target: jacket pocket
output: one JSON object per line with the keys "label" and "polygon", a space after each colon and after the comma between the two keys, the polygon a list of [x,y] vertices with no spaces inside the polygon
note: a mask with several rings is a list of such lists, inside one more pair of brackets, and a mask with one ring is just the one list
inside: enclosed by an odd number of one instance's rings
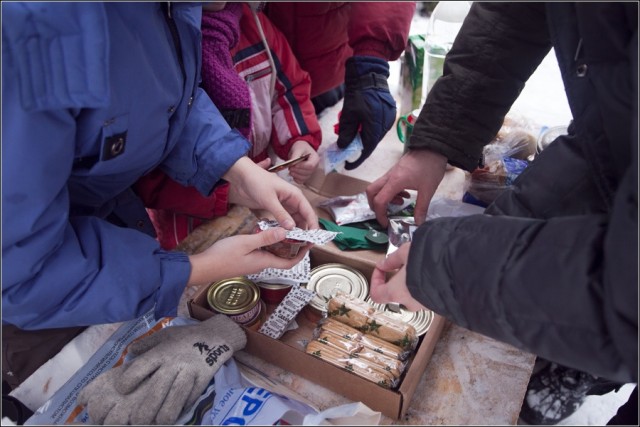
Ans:
{"label": "jacket pocket", "polygon": [[74,159],[74,170],[90,170],[93,172],[113,172],[112,167],[116,163],[114,160],[123,158],[128,146],[127,138],[129,123],[129,112],[106,120],[103,123],[98,136],[99,139],[95,145],[98,149],[87,155],[79,156]]}

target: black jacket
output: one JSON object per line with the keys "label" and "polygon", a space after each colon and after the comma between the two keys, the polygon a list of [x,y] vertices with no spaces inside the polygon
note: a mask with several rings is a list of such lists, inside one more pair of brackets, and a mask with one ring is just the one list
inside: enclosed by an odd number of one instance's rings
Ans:
{"label": "black jacket", "polygon": [[445,63],[443,77],[436,82],[415,126],[408,149],[430,148],[447,156],[450,163],[470,171],[479,165],[483,146],[494,138],[505,116],[532,73],[553,46],[557,56],[573,118],[568,135],[555,141],[521,174],[512,187],[487,208],[484,215],[428,221],[416,231],[409,256],[407,284],[414,298],[460,325],[570,367],[620,382],[637,382],[638,359],[638,227],[637,223],[638,175],[637,101],[638,97],[638,3],[540,3],[514,2],[510,3],[474,3]]}

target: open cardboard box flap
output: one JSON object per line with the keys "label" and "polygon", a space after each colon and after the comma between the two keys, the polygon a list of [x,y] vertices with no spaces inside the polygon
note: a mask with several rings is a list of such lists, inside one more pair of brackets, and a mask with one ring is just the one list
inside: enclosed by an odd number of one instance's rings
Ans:
{"label": "open cardboard box flap", "polygon": [[[369,182],[335,172],[325,175],[321,168],[316,168],[312,176],[305,185],[301,188],[304,195],[315,209],[318,217],[330,220],[334,220],[326,209],[318,208],[318,204],[330,198],[340,196],[351,196],[365,191]],[[344,251],[338,248],[332,241],[324,245],[315,247],[315,251],[324,252],[332,256],[339,257],[347,261],[354,268],[361,270],[365,267],[374,266],[376,262],[383,259],[385,255],[384,253],[368,250],[356,250]]]}
{"label": "open cardboard box flap", "polygon": [[[301,313],[295,318],[299,328],[286,332],[279,340],[275,340],[254,330],[245,328],[247,335],[247,344],[245,351],[286,370],[321,385],[354,401],[359,401],[391,418],[399,419],[406,413],[411,399],[426,367],[446,321],[435,313],[431,326],[420,342],[406,369],[399,386],[395,390],[387,389],[308,354],[304,350],[305,343],[311,339],[316,323]],[[365,191],[368,182],[337,173],[325,174],[318,168],[302,191],[316,210],[319,217],[331,219],[330,215],[325,210],[317,208],[318,203],[330,197],[352,195]],[[311,249],[311,267],[327,263],[336,262],[343,263],[357,269],[369,279],[376,262],[384,257],[384,253],[366,250],[343,251],[330,241],[327,245],[315,246]],[[207,305],[206,286],[187,303],[191,317],[201,320],[209,318],[215,314]],[[267,311],[272,311],[274,307],[270,306]]]}

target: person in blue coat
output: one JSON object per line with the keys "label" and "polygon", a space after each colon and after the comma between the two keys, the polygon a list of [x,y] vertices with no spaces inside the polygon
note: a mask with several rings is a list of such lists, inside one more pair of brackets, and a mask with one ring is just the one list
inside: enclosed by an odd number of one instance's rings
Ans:
{"label": "person in blue coat", "polygon": [[[42,3],[4,3],[2,9],[2,282],[3,380],[15,387],[84,326],[131,320],[153,309],[157,317],[175,316],[180,297],[186,285],[204,285],[223,278],[255,273],[267,267],[290,268],[300,259],[284,260],[258,248],[284,239],[284,229],[252,236],[226,238],[199,255],[161,250],[144,207],[131,187],[140,177],[158,167],[180,184],[195,187],[205,196],[221,183],[230,182],[229,202],[270,211],[283,227],[318,228],[316,214],[299,189],[257,166],[246,155],[251,143],[230,127],[199,85],[201,60],[201,3],[56,2]],[[19,346],[19,352],[11,353],[10,345]]]}

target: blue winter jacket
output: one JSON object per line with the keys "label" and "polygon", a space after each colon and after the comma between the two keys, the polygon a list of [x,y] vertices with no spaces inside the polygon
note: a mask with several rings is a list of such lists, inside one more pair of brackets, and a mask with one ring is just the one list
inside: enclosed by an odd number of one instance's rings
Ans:
{"label": "blue winter jacket", "polygon": [[199,88],[201,3],[178,3],[167,7],[165,3],[28,2],[2,4],[2,320],[26,330],[117,322],[136,318],[154,307],[157,316],[176,315],[177,304],[191,272],[187,254],[163,251],[154,238],[142,232],[150,228],[144,209],[130,187],[141,176],[159,166],[171,177],[208,195],[227,170],[248,151],[249,143],[238,133],[230,129],[204,91]]}

